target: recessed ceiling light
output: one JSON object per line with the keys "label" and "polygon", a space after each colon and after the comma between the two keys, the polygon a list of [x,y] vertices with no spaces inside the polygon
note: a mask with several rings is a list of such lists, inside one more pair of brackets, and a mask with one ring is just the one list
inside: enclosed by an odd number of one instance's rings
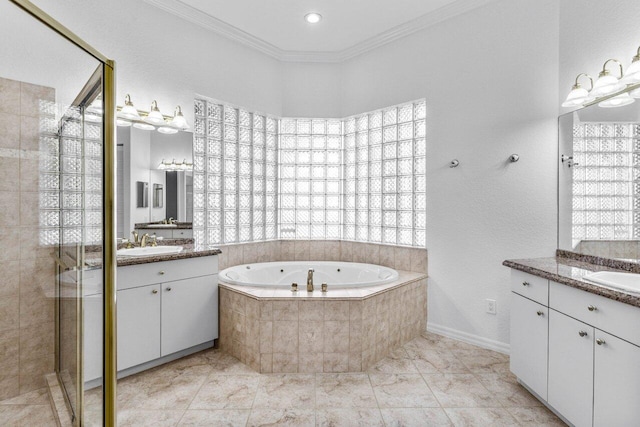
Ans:
{"label": "recessed ceiling light", "polygon": [[306,22],[310,23],[311,24],[315,24],[321,21],[322,17],[319,13],[313,12],[306,14],[304,18]]}

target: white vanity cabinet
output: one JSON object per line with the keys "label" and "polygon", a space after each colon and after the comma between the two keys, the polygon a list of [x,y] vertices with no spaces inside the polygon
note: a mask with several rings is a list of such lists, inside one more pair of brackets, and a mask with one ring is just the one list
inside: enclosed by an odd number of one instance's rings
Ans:
{"label": "white vanity cabinet", "polygon": [[640,321],[640,308],[512,269],[511,348],[511,369],[521,382],[534,392],[568,422],[577,427],[625,427],[637,425],[640,418]]}
{"label": "white vanity cabinet", "polygon": [[549,396],[548,403],[575,426],[622,427],[637,425],[640,418],[640,333],[640,308],[550,281],[549,301],[552,312],[549,328]]}
{"label": "white vanity cabinet", "polygon": [[593,378],[593,351],[594,329],[579,321],[551,309],[549,327],[549,340],[548,403],[566,419],[576,426],[592,426]]}
{"label": "white vanity cabinet", "polygon": [[[217,282],[217,276],[213,277],[209,275],[166,283],[162,284],[161,343],[160,354],[163,356],[177,352],[217,338],[218,295]],[[212,287],[212,279],[216,284]]]}
{"label": "white vanity cabinet", "polygon": [[548,329],[548,309],[549,308],[512,292],[511,319],[511,344],[510,367],[512,372],[541,398],[547,399],[547,373]]}
{"label": "white vanity cabinet", "polygon": [[200,257],[128,266],[118,268],[117,314],[118,326],[118,370],[121,371],[178,353],[212,341],[218,337],[218,303],[217,256]]}
{"label": "white vanity cabinet", "polygon": [[142,229],[136,229],[140,236],[141,236],[147,232],[150,236],[154,234],[159,237],[170,239],[171,238],[175,239],[184,238],[193,238],[193,230],[184,228],[154,228],[152,229],[146,228]]}
{"label": "white vanity cabinet", "polygon": [[510,367],[511,371],[534,392],[543,399],[547,399],[547,363],[548,341],[548,294],[549,284],[548,280],[543,278],[512,269],[511,274],[512,303],[511,312],[511,344]]}
{"label": "white vanity cabinet", "polygon": [[119,371],[160,357],[160,327],[159,323],[161,306],[160,284],[117,291],[117,364]]}

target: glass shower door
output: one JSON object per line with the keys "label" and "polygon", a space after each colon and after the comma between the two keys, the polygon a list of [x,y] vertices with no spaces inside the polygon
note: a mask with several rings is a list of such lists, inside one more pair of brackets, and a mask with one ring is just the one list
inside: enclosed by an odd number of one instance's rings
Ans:
{"label": "glass shower door", "polygon": [[[68,419],[74,425],[115,425],[115,290],[113,197],[114,118],[113,63],[27,0],[11,0],[0,5],[0,160],[0,312],[0,425],[55,425],[54,412],[46,400],[33,405],[14,402],[31,402],[36,394],[46,397],[46,388],[57,389],[65,398],[61,411],[70,408]],[[103,341],[103,327],[108,331]]]}

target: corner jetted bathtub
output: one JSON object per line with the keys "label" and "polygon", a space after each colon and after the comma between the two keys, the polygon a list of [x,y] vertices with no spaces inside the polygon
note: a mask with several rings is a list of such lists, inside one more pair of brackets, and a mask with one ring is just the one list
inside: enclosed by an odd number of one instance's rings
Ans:
{"label": "corner jetted bathtub", "polygon": [[307,276],[310,268],[314,270],[313,276],[314,288],[319,290],[322,283],[327,283],[328,289],[350,288],[372,286],[390,283],[398,279],[398,272],[390,268],[376,265],[361,263],[325,261],[291,261],[289,262],[271,262],[240,265],[228,268],[220,272],[219,278],[223,282],[234,285],[240,285],[277,288],[290,288],[292,283],[297,283],[300,291],[306,291]]}

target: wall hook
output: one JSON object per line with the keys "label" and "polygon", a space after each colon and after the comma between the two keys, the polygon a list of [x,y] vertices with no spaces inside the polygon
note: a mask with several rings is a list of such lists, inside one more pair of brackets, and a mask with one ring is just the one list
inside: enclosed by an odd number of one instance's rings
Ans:
{"label": "wall hook", "polygon": [[459,166],[459,161],[457,159],[453,159],[450,163],[450,168],[454,168]]}
{"label": "wall hook", "polygon": [[517,162],[519,159],[519,155],[515,154],[513,154],[509,157],[509,161],[513,163]]}

